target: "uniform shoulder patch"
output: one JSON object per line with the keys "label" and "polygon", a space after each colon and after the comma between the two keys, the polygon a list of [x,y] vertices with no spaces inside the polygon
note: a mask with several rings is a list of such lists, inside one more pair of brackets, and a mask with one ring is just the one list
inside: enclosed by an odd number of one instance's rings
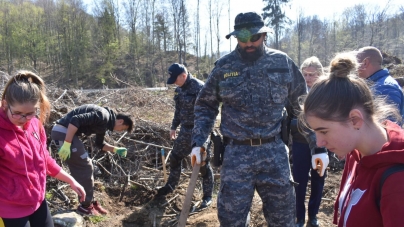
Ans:
{"label": "uniform shoulder patch", "polygon": [[230,72],[224,73],[224,77],[223,75],[224,79],[225,79],[229,77],[236,77],[240,75],[240,73],[236,71],[232,72]]}

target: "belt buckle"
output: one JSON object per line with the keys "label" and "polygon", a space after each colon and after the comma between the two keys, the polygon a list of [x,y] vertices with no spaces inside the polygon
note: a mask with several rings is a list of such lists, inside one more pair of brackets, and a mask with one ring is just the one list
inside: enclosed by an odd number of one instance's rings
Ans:
{"label": "belt buckle", "polygon": [[250,146],[261,146],[262,145],[262,141],[260,137],[259,142],[259,144],[253,144],[253,140],[255,139],[250,139]]}

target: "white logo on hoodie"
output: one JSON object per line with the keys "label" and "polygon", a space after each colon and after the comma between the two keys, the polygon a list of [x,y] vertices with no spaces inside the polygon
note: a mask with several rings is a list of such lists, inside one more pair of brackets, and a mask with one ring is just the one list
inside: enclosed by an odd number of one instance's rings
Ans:
{"label": "white logo on hoodie", "polygon": [[[344,221],[343,226],[346,227],[346,223],[349,217],[350,212],[353,206],[359,203],[360,200],[363,195],[366,191],[367,190],[355,189],[350,190],[352,183],[351,185],[352,177],[352,173],[349,173],[345,184],[340,196],[339,201],[339,211],[340,215],[342,214],[342,210],[345,206],[345,202],[346,202],[346,208],[344,217]],[[347,199],[345,198],[349,198],[349,202],[344,201]],[[349,194],[351,194],[350,199]]]}

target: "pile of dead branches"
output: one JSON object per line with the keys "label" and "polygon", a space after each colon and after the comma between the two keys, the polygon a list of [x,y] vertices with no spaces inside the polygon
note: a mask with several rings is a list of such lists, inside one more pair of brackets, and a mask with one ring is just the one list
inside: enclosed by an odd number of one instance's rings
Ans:
{"label": "pile of dead branches", "polygon": [[[117,155],[102,151],[94,146],[94,136],[84,137],[82,138],[86,145],[96,170],[95,172],[103,176],[103,180],[112,185],[123,185],[122,190],[122,196],[125,189],[128,184],[134,184],[147,190],[152,190],[154,187],[162,184],[162,172],[163,164],[161,152],[163,148],[165,155],[165,161],[168,161],[168,155],[172,148],[172,142],[169,137],[170,125],[174,111],[173,90],[171,89],[164,91],[147,91],[140,88],[101,90],[66,90],[50,87],[48,91],[48,96],[52,105],[50,118],[45,127],[49,138],[54,122],[76,107],[85,104],[95,104],[101,106],[108,107],[119,113],[130,114],[136,123],[135,130],[131,133],[119,133],[109,132],[106,136],[105,141],[116,146],[122,146],[128,148],[128,153],[126,158],[121,158]],[[49,145],[49,149],[55,159],[63,166],[57,155],[57,149],[48,138]],[[54,182],[49,185],[48,190],[54,190],[60,193],[60,188],[63,184]],[[144,179],[148,179],[147,184],[143,183]],[[151,180],[148,178],[156,178]]]}

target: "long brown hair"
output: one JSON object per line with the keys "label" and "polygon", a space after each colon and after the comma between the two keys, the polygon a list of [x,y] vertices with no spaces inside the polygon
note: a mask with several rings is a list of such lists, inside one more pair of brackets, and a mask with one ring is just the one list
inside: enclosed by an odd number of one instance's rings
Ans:
{"label": "long brown hair", "polygon": [[10,78],[5,87],[2,96],[2,100],[6,100],[8,104],[12,105],[16,103],[21,104],[29,102],[36,104],[39,102],[40,112],[39,119],[43,125],[46,122],[50,114],[50,103],[46,95],[46,89],[44,81],[40,77],[34,73],[30,71],[20,70],[15,75]]}

